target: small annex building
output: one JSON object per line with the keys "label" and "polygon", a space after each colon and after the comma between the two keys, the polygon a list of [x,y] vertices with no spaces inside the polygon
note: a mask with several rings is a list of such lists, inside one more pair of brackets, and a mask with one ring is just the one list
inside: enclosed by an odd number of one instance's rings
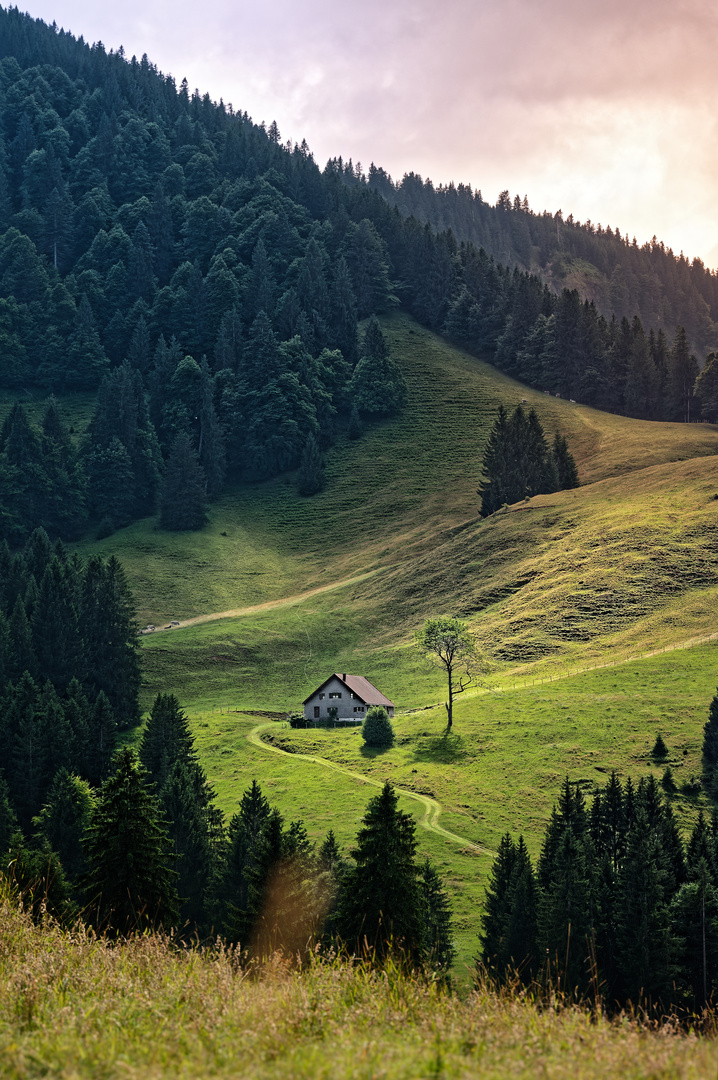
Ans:
{"label": "small annex building", "polygon": [[375,706],[383,706],[390,717],[394,717],[394,704],[364,677],[347,674],[334,673],[303,702],[305,719],[310,722],[321,723],[329,720],[329,709],[336,709],[335,719],[346,722],[362,722],[368,708]]}

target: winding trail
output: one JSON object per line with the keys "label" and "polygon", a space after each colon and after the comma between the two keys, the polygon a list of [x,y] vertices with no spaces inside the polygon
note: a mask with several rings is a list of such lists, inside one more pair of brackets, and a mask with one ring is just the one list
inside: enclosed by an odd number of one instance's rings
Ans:
{"label": "winding trail", "polygon": [[[443,806],[432,797],[414,792],[408,789],[396,787],[396,793],[419,802],[424,807],[424,813],[418,824],[426,829],[478,854],[493,856],[495,852],[443,828],[438,822]],[[275,753],[291,759],[298,759],[314,763],[380,789],[384,786],[383,782],[339,765],[329,760],[317,756],[286,751],[263,741],[260,736],[261,732],[274,726],[273,722],[256,725],[246,737],[251,744],[267,752]]]}

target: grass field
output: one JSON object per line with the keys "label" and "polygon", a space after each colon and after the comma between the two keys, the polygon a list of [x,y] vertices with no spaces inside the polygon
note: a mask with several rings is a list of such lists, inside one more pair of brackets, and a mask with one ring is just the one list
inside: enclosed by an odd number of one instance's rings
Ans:
{"label": "grass field", "polygon": [[538,1005],[509,995],[497,996],[485,987],[457,996],[392,968],[379,972],[334,962],[314,964],[302,973],[291,973],[277,964],[250,978],[227,953],[211,954],[172,948],[166,941],[148,936],[113,945],[80,934],[66,935],[51,925],[36,926],[0,896],[0,1076],[20,1080],[37,1077],[110,1078],[245,1077],[249,1080],[350,1077],[360,1080],[411,1080],[434,1077],[458,1078],[576,1080],[589,1076],[606,1080],[707,1080],[715,1077],[715,1042],[667,1026],[654,1031],[624,1017],[615,1023],[580,1009]]}

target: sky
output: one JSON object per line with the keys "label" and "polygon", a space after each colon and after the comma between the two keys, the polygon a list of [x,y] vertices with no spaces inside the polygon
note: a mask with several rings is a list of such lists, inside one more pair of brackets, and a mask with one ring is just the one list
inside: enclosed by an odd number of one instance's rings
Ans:
{"label": "sky", "polygon": [[283,140],[307,141],[319,165],[338,155],[368,167],[372,160],[397,179],[412,170],[438,183],[467,182],[493,203],[501,190],[527,197],[532,207],[616,227],[643,243],[655,235],[674,250],[718,268],[718,6],[707,0],[360,0],[193,0],[129,0],[107,5],[87,0],[33,0],[30,13],[107,47],[147,56],[163,71],[248,113],[256,122],[276,120]]}

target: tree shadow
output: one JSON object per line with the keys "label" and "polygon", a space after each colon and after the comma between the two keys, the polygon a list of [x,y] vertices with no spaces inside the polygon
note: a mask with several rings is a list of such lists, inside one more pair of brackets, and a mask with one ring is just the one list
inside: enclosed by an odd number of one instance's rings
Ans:
{"label": "tree shadow", "polygon": [[444,764],[453,763],[467,756],[464,741],[462,736],[447,728],[441,735],[430,737],[425,737],[416,745],[414,753],[414,760]]}
{"label": "tree shadow", "polygon": [[382,756],[384,754],[395,747],[395,742],[388,746],[380,747],[371,747],[363,743],[360,749],[361,755],[365,758],[371,759]]}

